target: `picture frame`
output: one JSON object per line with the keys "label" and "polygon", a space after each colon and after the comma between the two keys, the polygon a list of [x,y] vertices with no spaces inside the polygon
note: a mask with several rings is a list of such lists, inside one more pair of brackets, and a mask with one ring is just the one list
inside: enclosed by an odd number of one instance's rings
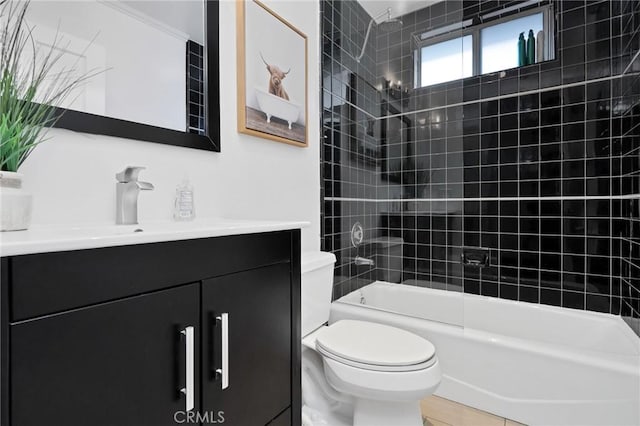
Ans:
{"label": "picture frame", "polygon": [[307,36],[264,4],[258,0],[237,0],[237,46],[238,132],[300,147],[308,147],[308,55]]}

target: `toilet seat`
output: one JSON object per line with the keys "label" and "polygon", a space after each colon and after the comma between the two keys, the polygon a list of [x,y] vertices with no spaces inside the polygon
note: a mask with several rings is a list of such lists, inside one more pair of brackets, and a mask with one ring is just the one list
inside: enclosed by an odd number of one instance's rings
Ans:
{"label": "toilet seat", "polygon": [[432,366],[436,361],[435,348],[428,340],[407,331],[386,325],[369,322],[353,320],[342,320],[322,329],[317,335],[315,343],[316,350],[324,356],[338,362],[354,367],[369,370],[384,372],[407,372],[423,370]]}

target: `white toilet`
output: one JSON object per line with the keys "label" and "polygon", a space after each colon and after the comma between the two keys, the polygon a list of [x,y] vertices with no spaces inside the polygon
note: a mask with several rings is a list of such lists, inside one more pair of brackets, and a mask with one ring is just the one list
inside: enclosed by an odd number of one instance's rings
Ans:
{"label": "white toilet", "polygon": [[353,320],[342,320],[327,326],[330,312],[335,257],[332,253],[310,252],[302,255],[302,332],[303,336],[302,369],[303,426],[422,426],[419,401],[434,392],[441,380],[441,372],[434,346],[427,340],[410,332],[382,324]]}

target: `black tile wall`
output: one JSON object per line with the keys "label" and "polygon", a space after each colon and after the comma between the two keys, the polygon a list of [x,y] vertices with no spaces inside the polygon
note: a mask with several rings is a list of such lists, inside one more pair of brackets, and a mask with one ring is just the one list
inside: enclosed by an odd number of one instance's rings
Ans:
{"label": "black tile wall", "polygon": [[370,242],[376,234],[377,218],[377,205],[363,200],[376,198],[376,185],[379,150],[378,91],[375,86],[375,44],[371,41],[376,39],[377,28],[373,27],[371,36],[360,63],[354,59],[360,54],[371,17],[356,1],[322,1],[321,5],[322,13],[322,61],[323,97],[322,134],[324,142],[321,152],[322,162],[322,189],[323,208],[321,213],[322,243],[323,250],[333,252],[337,258],[334,281],[334,298],[372,282],[376,268],[354,265],[353,259],[357,255],[368,257],[375,257],[375,244],[366,243],[357,249],[351,245],[350,230],[355,222],[360,222],[366,230],[365,238]]}
{"label": "black tile wall", "polygon": [[187,86],[186,90],[187,96],[187,132],[204,135],[205,131],[204,80],[204,69],[203,65],[204,61],[203,57],[204,53],[203,46],[191,40],[188,39],[186,51],[186,82]]}
{"label": "black tile wall", "polygon": [[614,134],[621,154],[619,163],[615,165],[620,171],[621,179],[617,182],[620,194],[629,196],[629,198],[621,201],[619,226],[621,236],[619,250],[620,260],[619,272],[620,278],[615,290],[619,295],[620,304],[615,307],[639,336],[640,333],[640,272],[640,204],[637,196],[640,192],[638,176],[640,172],[640,90],[640,59],[638,55],[640,51],[640,1],[623,1],[620,5],[622,16],[620,27],[622,36],[616,40],[617,45],[616,49],[623,55],[622,66],[622,76],[613,88],[614,110]]}
{"label": "black tile wall", "polygon": [[[375,32],[374,43],[367,47],[366,68],[348,56],[366,28],[369,18],[356,1],[323,1],[324,137],[324,249],[340,254],[336,277],[334,297],[338,297],[375,278],[511,299],[620,314],[629,318],[640,317],[640,225],[638,200],[639,148],[638,108],[640,59],[635,57],[640,47],[640,1],[553,1],[556,17],[556,60],[414,90],[413,35],[518,2],[445,1],[404,16],[402,29],[391,33]],[[379,267],[361,273],[353,270],[348,233],[354,220],[362,221],[372,241],[402,241],[402,252],[380,243],[367,246]],[[492,265],[482,270],[460,264],[463,247],[489,247]]]}

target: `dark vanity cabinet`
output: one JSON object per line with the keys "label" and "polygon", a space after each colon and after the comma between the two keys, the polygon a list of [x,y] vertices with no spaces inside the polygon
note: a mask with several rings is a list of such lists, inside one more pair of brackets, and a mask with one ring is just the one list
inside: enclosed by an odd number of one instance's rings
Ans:
{"label": "dark vanity cabinet", "polygon": [[1,422],[2,426],[51,425],[109,425],[154,426],[184,424],[275,425],[300,424],[300,232],[296,230],[9,257],[2,258],[0,306],[2,349],[0,360],[1,374]]}
{"label": "dark vanity cabinet", "polygon": [[[292,390],[289,382],[281,379],[288,376],[291,365],[291,323],[291,316],[281,314],[290,307],[290,288],[287,282],[282,280],[282,276],[288,274],[288,265],[280,264],[203,281],[202,290],[203,329],[208,340],[205,363],[208,367],[202,389],[203,399],[203,411],[212,412],[225,406],[225,412],[234,413],[234,425],[262,425],[275,418],[282,408],[289,405]],[[227,313],[228,341],[228,383],[223,383],[222,374],[215,374],[222,366],[222,325],[219,316]],[[257,281],[262,285],[256,286]]]}
{"label": "dark vanity cabinet", "polygon": [[12,425],[48,425],[100,424],[121,425],[172,425],[174,413],[184,409],[184,400],[179,393],[185,379],[179,367],[186,361],[180,350],[187,345],[180,338],[180,329],[190,325],[199,329],[198,306],[198,285],[194,284],[147,295],[138,296],[12,325],[10,329],[11,353],[11,383],[10,416]]}

